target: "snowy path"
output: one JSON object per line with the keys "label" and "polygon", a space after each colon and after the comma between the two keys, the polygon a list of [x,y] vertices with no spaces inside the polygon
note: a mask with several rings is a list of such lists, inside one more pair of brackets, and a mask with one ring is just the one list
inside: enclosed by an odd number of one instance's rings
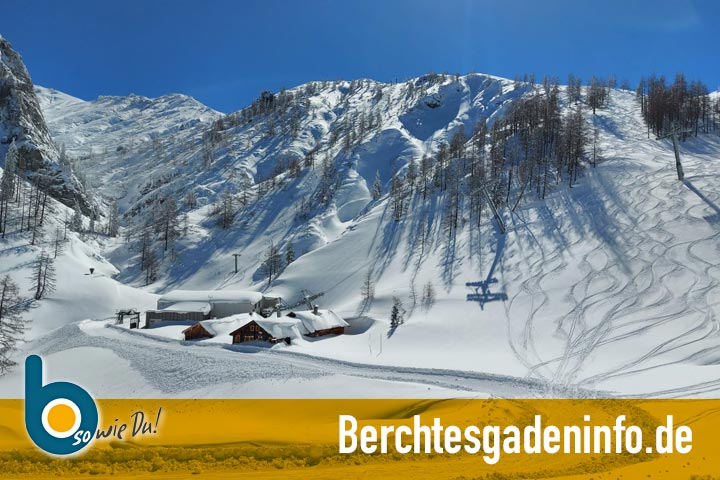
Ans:
{"label": "snowy path", "polygon": [[[223,396],[244,396],[244,386],[256,380],[275,384],[275,395],[283,396],[282,382],[324,379],[319,385],[328,384],[328,390],[309,395],[327,398],[343,398],[349,393],[331,390],[330,377],[335,376],[391,382],[396,385],[413,384],[445,389],[445,395],[454,392],[456,397],[495,396],[507,398],[543,397],[551,393],[568,395],[569,391],[551,391],[547,385],[540,381],[478,373],[436,369],[410,368],[360,364],[262,348],[191,344],[150,336],[144,333],[105,326],[104,322],[86,321],[65,326],[34,344],[34,352],[46,356],[76,348],[97,348],[110,351],[127,362],[144,380],[164,397],[187,397],[189,392],[210,390],[215,393],[223,391]],[[393,385],[386,385],[378,396],[382,398],[393,398]],[[309,392],[298,391],[294,384],[292,396],[308,396]],[[95,365],[96,370],[112,369],[112,365]],[[590,392],[574,391],[572,395],[587,396]]]}

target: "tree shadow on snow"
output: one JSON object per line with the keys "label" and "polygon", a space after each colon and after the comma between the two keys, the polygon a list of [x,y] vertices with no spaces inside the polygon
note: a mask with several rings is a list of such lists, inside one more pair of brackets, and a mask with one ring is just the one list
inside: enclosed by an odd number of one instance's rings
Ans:
{"label": "tree shadow on snow", "polygon": [[503,291],[491,292],[491,286],[499,282],[495,275],[495,271],[501,261],[505,247],[506,241],[506,234],[501,233],[496,225],[494,226],[496,239],[495,253],[493,261],[485,279],[474,282],[466,282],[466,287],[474,289],[474,293],[467,294],[467,302],[477,302],[483,311],[485,304],[494,301],[504,301],[508,299],[507,294]]}
{"label": "tree shadow on snow", "polygon": [[714,202],[705,195],[698,189],[695,186],[690,180],[686,179],[685,178],[684,183],[688,188],[688,189],[694,193],[710,207],[715,213],[711,215],[706,216],[702,217],[709,223],[713,224],[720,223],[720,207]]}
{"label": "tree shadow on snow", "polygon": [[[396,221],[392,218],[385,219],[390,216],[389,214],[390,202],[388,201],[384,206],[382,215],[378,223],[378,227],[369,250],[368,255],[372,255],[373,248],[376,252],[371,270],[376,278],[380,278],[392,261],[397,251],[404,227],[404,220]],[[379,238],[379,243],[375,246],[375,240]]]}

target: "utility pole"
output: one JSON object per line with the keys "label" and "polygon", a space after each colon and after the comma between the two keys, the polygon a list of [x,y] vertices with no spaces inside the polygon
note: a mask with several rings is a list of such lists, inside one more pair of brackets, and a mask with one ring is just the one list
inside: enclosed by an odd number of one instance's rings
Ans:
{"label": "utility pole", "polygon": [[674,122],[669,132],[662,136],[658,136],[657,139],[659,140],[667,138],[671,138],[673,145],[674,153],[676,161],[676,168],[679,182],[684,180],[684,173],[680,158],[679,149],[678,138],[678,133],[691,133],[691,130],[679,128]]}
{"label": "utility pole", "polygon": [[235,274],[239,273],[238,272],[238,257],[242,256],[241,255],[240,253],[234,253],[233,256],[234,256],[235,264]]}
{"label": "utility pole", "polygon": [[301,291],[303,295],[303,300],[306,304],[307,305],[309,310],[313,310],[315,305],[311,302],[314,300],[324,295],[324,292],[320,292],[316,294],[312,294],[307,290],[303,289]]}

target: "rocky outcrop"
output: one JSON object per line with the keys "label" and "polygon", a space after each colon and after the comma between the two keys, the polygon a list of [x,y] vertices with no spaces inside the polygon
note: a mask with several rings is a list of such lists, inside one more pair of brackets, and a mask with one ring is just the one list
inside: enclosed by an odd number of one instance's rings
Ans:
{"label": "rocky outcrop", "polygon": [[4,164],[4,158],[10,143],[14,140],[20,154],[19,169],[31,180],[41,173],[50,179],[44,183],[48,186],[50,195],[69,206],[79,204],[84,213],[88,214],[94,209],[84,189],[68,165],[61,165],[60,155],[51,137],[37,99],[32,81],[20,55],[13,49],[8,41],[0,36],[0,165]]}

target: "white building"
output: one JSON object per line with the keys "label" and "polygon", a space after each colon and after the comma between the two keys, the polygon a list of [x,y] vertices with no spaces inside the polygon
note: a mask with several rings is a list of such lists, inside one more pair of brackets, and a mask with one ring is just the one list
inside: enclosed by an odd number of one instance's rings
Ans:
{"label": "white building", "polygon": [[148,329],[160,321],[199,321],[212,318],[222,318],[238,314],[269,311],[282,300],[278,297],[264,295],[260,292],[233,290],[173,290],[161,296],[157,302],[157,310],[146,311],[146,325]]}

